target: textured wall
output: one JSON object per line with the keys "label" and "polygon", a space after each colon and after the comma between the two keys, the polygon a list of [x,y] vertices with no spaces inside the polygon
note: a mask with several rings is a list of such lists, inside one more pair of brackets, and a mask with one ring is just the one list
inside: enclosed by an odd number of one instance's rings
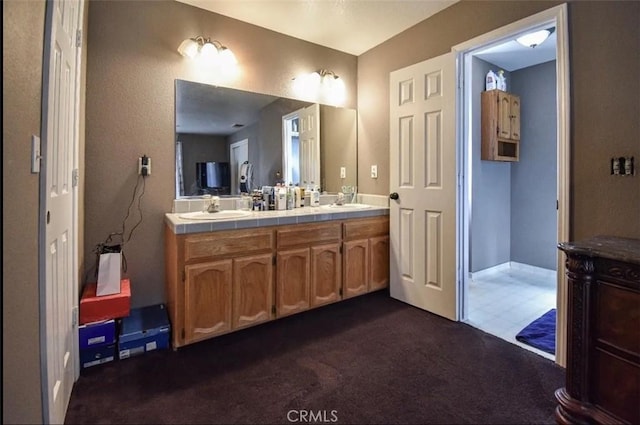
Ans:
{"label": "textured wall", "polygon": [[510,90],[521,97],[521,128],[520,161],[512,164],[511,171],[511,261],[527,264],[552,270],[557,269],[557,212],[556,208],[557,192],[557,136],[556,79],[556,60],[512,72]]}
{"label": "textured wall", "polygon": [[[39,174],[30,174],[31,134],[39,135],[41,128],[42,57],[45,14],[45,2],[3,1],[3,8],[3,283],[3,423],[42,423],[40,360],[38,255]],[[27,33],[22,28],[32,28]]]}
{"label": "textured wall", "polygon": [[[184,38],[202,35],[218,39],[234,51],[241,68],[239,79],[226,86],[285,97],[294,97],[291,91],[291,78],[304,71],[327,68],[344,77],[348,92],[348,107],[354,107],[356,94],[356,57],[299,40],[173,1],[93,1],[89,12],[88,45],[86,148],[87,184],[86,188],[85,253],[89,256],[97,243],[104,241],[109,232],[120,230],[137,176],[136,159],[143,154],[150,156],[153,164],[152,175],[148,178],[142,203],[143,221],[124,250],[128,263],[127,275],[131,278],[133,307],[164,302],[164,255],[162,233],[164,214],[170,212],[174,195],[174,90],[175,78],[207,83],[220,82],[196,69],[194,63],[180,56],[175,49]],[[135,223],[127,223],[128,230]]]}
{"label": "textured wall", "polygon": [[[640,2],[614,1],[592,2],[577,1],[569,3],[569,36],[571,83],[571,212],[571,239],[578,239],[598,234],[640,237],[640,174],[632,178],[615,178],[609,175],[608,160],[611,156],[633,155],[640,157],[640,41]],[[449,52],[452,46],[559,4],[555,2],[461,1],[407,30],[358,57],[358,109],[359,115],[358,148],[359,188],[362,193],[389,194],[389,72]],[[375,180],[369,177],[369,166],[378,164],[379,178]]]}
{"label": "textured wall", "polygon": [[[472,112],[474,118],[471,132],[473,141],[471,153],[472,175],[472,202],[470,234],[470,271],[475,272],[510,261],[511,247],[511,231],[510,227],[511,213],[511,162],[487,161],[481,159],[481,92],[485,90],[486,74],[491,68],[495,73],[501,68],[478,58],[472,58],[472,86],[473,90],[471,102]],[[507,83],[510,87],[511,76],[509,72],[505,72]]]}

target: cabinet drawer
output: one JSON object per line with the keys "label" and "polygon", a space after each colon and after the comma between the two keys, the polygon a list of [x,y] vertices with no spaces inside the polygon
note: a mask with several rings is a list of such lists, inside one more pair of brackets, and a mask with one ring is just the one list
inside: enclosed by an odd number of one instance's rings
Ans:
{"label": "cabinet drawer", "polygon": [[255,253],[273,249],[274,243],[274,232],[270,229],[247,229],[204,234],[200,235],[188,236],[185,240],[185,262],[187,262],[209,258],[222,257],[242,254]]}
{"label": "cabinet drawer", "polygon": [[384,216],[382,217],[372,218],[347,221],[343,223],[344,229],[344,240],[353,240],[364,239],[376,236],[384,236],[389,234],[389,216]]}
{"label": "cabinet drawer", "polygon": [[312,245],[318,243],[326,243],[339,241],[341,237],[341,230],[339,222],[329,222],[331,223],[313,224],[303,224],[290,226],[277,230],[277,249],[295,246]]}

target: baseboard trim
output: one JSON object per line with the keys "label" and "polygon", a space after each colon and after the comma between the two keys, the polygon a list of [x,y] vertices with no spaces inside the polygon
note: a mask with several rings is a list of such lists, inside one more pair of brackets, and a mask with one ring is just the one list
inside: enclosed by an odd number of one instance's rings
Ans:
{"label": "baseboard trim", "polygon": [[472,279],[478,279],[486,277],[497,272],[509,270],[516,270],[539,275],[548,278],[554,278],[557,276],[557,272],[553,270],[512,261],[511,262],[507,262],[475,272],[470,273]]}

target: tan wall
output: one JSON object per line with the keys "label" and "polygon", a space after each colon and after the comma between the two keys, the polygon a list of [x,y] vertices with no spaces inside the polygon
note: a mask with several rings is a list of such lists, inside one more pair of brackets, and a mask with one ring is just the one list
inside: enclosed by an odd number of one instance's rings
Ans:
{"label": "tan wall", "polygon": [[[578,239],[597,234],[640,237],[640,173],[634,177],[612,177],[609,173],[609,157],[633,155],[638,163],[640,156],[640,78],[640,2],[617,2],[573,2],[569,4],[571,90],[572,152],[571,169],[571,238]],[[358,141],[358,184],[360,192],[387,195],[389,191],[389,72],[449,52],[452,46],[554,6],[557,2],[464,1],[456,4],[358,57],[358,106],[359,118]],[[378,164],[379,179],[371,179],[369,171],[372,164]]]}
{"label": "tan wall", "polygon": [[[170,212],[175,193],[174,108],[174,80],[179,79],[213,83],[212,79],[199,74],[193,63],[177,54],[177,46],[186,38],[200,35],[213,37],[233,50],[243,72],[236,82],[226,86],[285,97],[294,97],[291,87],[292,78],[302,72],[325,68],[332,70],[345,79],[348,90],[348,107],[355,107],[357,57],[286,36],[174,1],[107,1],[90,3],[87,86],[85,252],[88,267],[94,267],[92,255],[95,245],[105,240],[109,233],[120,230],[137,178],[137,158],[145,154],[152,158],[152,174],[146,180],[145,194],[142,199],[143,220],[124,249],[132,288],[132,306],[140,306],[164,302],[164,258],[162,233],[164,214]],[[126,235],[138,219],[133,213],[126,225]]]}
{"label": "tan wall", "polygon": [[38,241],[39,175],[30,173],[31,134],[39,135],[41,126],[41,99],[43,39],[45,15],[45,1],[22,2],[23,1],[3,1],[3,277],[2,281],[3,289],[3,423],[42,423],[39,334]]}

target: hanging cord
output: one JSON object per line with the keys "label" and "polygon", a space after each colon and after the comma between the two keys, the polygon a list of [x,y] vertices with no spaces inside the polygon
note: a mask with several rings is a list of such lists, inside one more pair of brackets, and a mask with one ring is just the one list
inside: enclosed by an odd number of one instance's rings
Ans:
{"label": "hanging cord", "polygon": [[[96,257],[95,265],[86,272],[85,281],[86,281],[91,270],[95,269],[95,276],[98,277],[98,267],[100,255],[106,253],[116,253],[120,252],[122,256],[122,268],[125,273],[127,270],[127,261],[124,252],[124,245],[130,241],[134,231],[143,221],[143,215],[141,207],[141,199],[145,192],[146,181],[145,176],[139,175],[135,186],[129,206],[128,206],[126,215],[122,222],[122,231],[110,233],[104,242],[97,244],[94,250]],[[138,197],[137,208],[139,215],[139,219],[136,224],[132,227],[127,238],[125,240],[126,226],[126,222],[130,215],[140,183],[142,180],[142,190]],[[120,244],[113,244],[113,238],[117,236],[120,237]]]}

